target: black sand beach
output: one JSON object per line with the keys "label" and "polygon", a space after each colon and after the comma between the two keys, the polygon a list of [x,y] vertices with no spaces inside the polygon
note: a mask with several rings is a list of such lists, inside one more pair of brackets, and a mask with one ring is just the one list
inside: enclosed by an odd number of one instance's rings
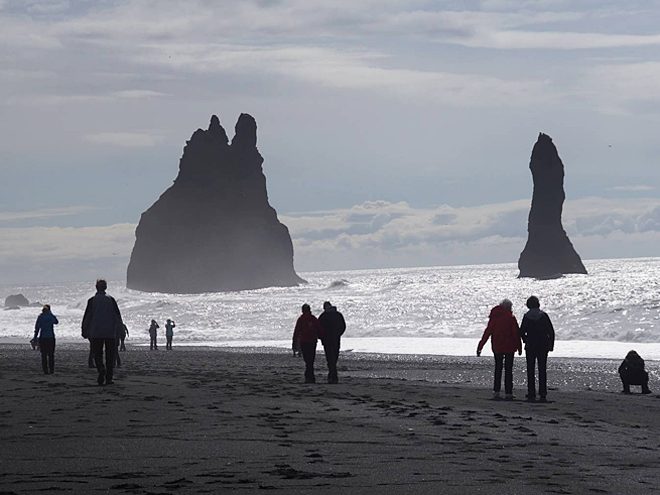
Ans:
{"label": "black sand beach", "polygon": [[[524,359],[516,358],[516,401],[491,401],[492,358],[404,357],[350,354],[341,356],[340,385],[324,385],[325,362],[320,353],[317,359],[317,385],[303,385],[303,362],[281,351],[180,348],[170,352],[130,348],[112,386],[97,387],[95,370],[88,369],[85,345],[60,345],[56,352],[56,375],[42,375],[39,355],[24,345],[1,345],[0,350],[0,494],[67,493],[165,494],[170,493],[338,493],[374,494],[443,493],[535,494],[544,493],[655,493],[659,484],[660,417],[658,396],[621,395],[615,361],[551,359],[549,368],[550,404],[524,403]],[[648,365],[655,378],[656,362]],[[652,377],[651,389],[660,387]]]}

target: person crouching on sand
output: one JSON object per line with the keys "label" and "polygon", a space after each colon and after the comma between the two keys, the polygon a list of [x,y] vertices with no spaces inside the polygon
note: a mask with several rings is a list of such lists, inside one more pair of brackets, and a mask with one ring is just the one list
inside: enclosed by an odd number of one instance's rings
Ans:
{"label": "person crouching on sand", "polygon": [[555,336],[554,329],[550,319],[546,313],[540,310],[540,302],[536,296],[530,296],[526,303],[529,310],[524,316],[520,328],[520,335],[525,345],[528,381],[528,387],[527,400],[532,402],[536,400],[535,366],[538,360],[539,382],[539,393],[541,402],[546,402],[547,388],[547,357],[549,352],[553,351]]}
{"label": "person crouching on sand", "polygon": [[649,374],[645,370],[645,365],[644,361],[635,350],[631,350],[626,356],[618,370],[623,385],[623,389],[622,393],[626,394],[630,394],[630,385],[641,385],[642,390],[641,394],[650,394],[651,392],[648,387]]}
{"label": "person crouching on sand", "polygon": [[298,341],[306,367],[305,372],[305,383],[315,383],[314,364],[318,337],[322,330],[317,318],[311,312],[311,307],[307,304],[302,304],[302,314],[298,319],[294,329],[292,346],[295,350],[296,342]]}
{"label": "person crouching on sand", "polygon": [[477,356],[481,356],[481,352],[490,336],[495,363],[493,395],[496,400],[500,398],[502,370],[504,365],[505,377],[505,400],[513,400],[513,370],[514,354],[517,349],[519,355],[522,355],[522,347],[517,320],[512,312],[512,301],[505,299],[498,305],[491,309],[488,324],[478,345]]}
{"label": "person crouching on sand", "polygon": [[35,325],[34,340],[38,340],[42,358],[42,366],[44,374],[54,374],[54,368],[55,335],[53,326],[59,323],[57,318],[52,314],[50,306],[47,304],[42,307],[42,312],[37,319]]}

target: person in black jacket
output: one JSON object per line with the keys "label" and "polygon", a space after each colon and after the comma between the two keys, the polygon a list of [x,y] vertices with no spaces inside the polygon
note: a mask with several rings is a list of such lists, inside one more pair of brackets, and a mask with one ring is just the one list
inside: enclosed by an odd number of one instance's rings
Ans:
{"label": "person in black jacket", "polygon": [[630,385],[641,385],[642,390],[641,394],[650,394],[651,392],[648,387],[649,374],[645,370],[645,365],[644,361],[635,350],[631,350],[626,356],[618,370],[623,386],[623,394],[630,394]]}
{"label": "person in black jacket", "polygon": [[346,328],[346,324],[343,316],[330,302],[326,301],[323,305],[324,311],[318,319],[323,331],[321,338],[325,353],[328,369],[328,384],[338,384],[338,379],[337,364],[340,348],[340,340]]}
{"label": "person in black jacket", "polygon": [[555,335],[553,326],[547,314],[540,310],[540,302],[536,296],[530,296],[526,303],[529,310],[524,316],[520,328],[520,336],[525,344],[528,381],[528,393],[526,397],[530,401],[536,401],[536,386],[535,373],[536,363],[538,360],[539,384],[539,394],[541,402],[546,402],[547,390],[547,376],[546,372],[548,352],[553,351]]}
{"label": "person in black jacket", "polygon": [[[92,352],[98,373],[98,385],[113,385],[113,372],[115,360],[116,342],[123,324],[119,308],[114,298],[106,294],[107,282],[103,279],[98,279],[96,283],[97,294],[88,300],[82,323],[82,337],[90,340]],[[103,361],[103,355],[105,347],[105,367]]]}

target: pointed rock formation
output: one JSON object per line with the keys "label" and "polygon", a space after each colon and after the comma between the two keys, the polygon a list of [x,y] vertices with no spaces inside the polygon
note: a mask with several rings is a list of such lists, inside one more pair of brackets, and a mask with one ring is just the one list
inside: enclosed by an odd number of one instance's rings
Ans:
{"label": "pointed rock formation", "polygon": [[269,205],[265,177],[262,170],[263,159],[256,147],[256,122],[249,114],[241,114],[235,128],[235,135],[230,145],[226,133],[216,115],[212,116],[208,130],[197,129],[187,143],[180,161],[179,173],[172,186],[142,215],[136,231],[136,239],[127,272],[127,287],[138,290],[173,293],[192,293],[245,290],[274,286],[294,286],[304,281],[294,271],[292,242],[287,227],[279,222],[276,211]]}
{"label": "pointed rock formation", "polygon": [[579,256],[565,233],[561,221],[562,209],[565,198],[563,185],[564,177],[564,167],[550,136],[540,133],[531,155],[530,167],[533,178],[533,194],[528,226],[528,241],[520,256],[518,264],[521,277],[549,278],[569,273],[577,273],[586,274],[587,272]]}

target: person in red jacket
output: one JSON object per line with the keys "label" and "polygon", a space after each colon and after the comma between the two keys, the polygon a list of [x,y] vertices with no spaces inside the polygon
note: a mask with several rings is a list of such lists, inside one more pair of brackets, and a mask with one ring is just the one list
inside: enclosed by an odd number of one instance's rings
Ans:
{"label": "person in red jacket", "polygon": [[293,335],[293,341],[292,348],[296,349],[296,342],[299,346],[306,366],[305,373],[305,383],[315,383],[314,367],[314,363],[316,352],[317,340],[323,331],[316,317],[311,312],[311,307],[307,304],[303,304],[302,309],[302,314],[297,320]]}
{"label": "person in red jacket", "polygon": [[494,384],[493,391],[494,398],[500,398],[502,369],[504,364],[505,378],[505,399],[513,400],[513,364],[515,351],[522,355],[522,345],[519,333],[519,327],[516,319],[512,312],[512,301],[505,299],[491,310],[488,324],[478,345],[477,356],[481,355],[482,350],[490,336],[495,360]]}

